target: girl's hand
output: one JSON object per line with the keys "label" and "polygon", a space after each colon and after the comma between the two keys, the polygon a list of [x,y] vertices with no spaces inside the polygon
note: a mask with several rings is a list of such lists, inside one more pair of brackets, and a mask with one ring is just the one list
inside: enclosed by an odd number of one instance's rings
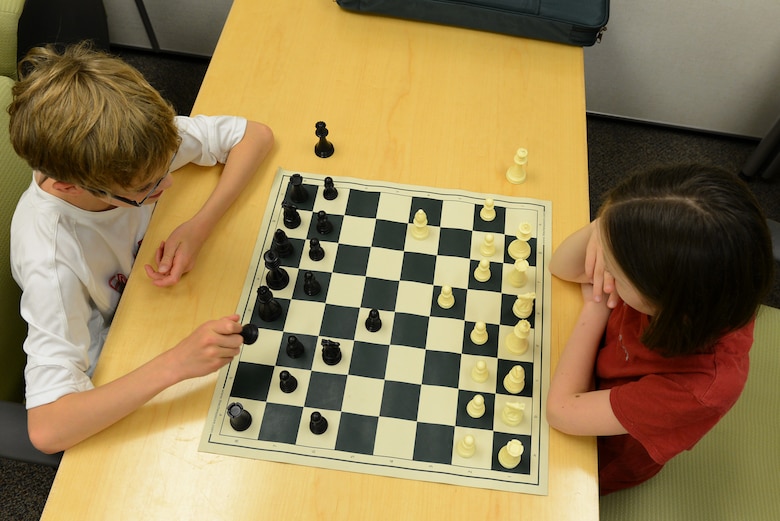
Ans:
{"label": "girl's hand", "polygon": [[596,302],[601,302],[604,294],[608,294],[607,306],[612,309],[616,307],[620,300],[619,296],[615,290],[615,283],[613,275],[606,269],[604,261],[604,255],[600,232],[599,221],[598,218],[591,223],[592,230],[586,248],[585,272],[587,277],[592,284],[592,300]]}

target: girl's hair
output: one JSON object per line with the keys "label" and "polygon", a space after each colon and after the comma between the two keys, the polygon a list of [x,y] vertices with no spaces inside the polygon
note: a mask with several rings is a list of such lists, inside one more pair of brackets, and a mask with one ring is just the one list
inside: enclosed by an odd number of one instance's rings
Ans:
{"label": "girl's hair", "polygon": [[694,165],[655,168],[629,177],[610,192],[600,211],[600,225],[605,246],[631,283],[656,311],[641,339],[648,348],[669,357],[710,351],[718,338],[747,324],[753,317],[772,285],[774,266],[770,233],[760,206],[746,185],[734,175],[718,168]]}
{"label": "girl's hair", "polygon": [[14,98],[9,108],[11,141],[17,153],[35,169],[54,179],[90,189],[103,190],[118,186],[128,190],[160,174],[166,168],[179,143],[178,133],[174,121],[175,111],[143,77],[137,70],[119,59],[93,49],[86,42],[66,48],[61,54],[51,46],[32,49],[19,64],[19,80],[12,89]]}

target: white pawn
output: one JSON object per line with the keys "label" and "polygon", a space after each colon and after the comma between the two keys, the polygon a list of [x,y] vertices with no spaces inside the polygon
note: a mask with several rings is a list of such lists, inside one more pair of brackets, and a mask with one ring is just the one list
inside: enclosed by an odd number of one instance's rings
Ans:
{"label": "white pawn", "polygon": [[489,371],[486,362],[483,360],[479,360],[472,369],[471,374],[472,380],[478,383],[483,383],[487,381],[489,377]]}
{"label": "white pawn", "polygon": [[514,164],[509,167],[506,173],[506,177],[509,182],[515,184],[520,184],[526,181],[526,167],[528,160],[528,151],[524,148],[519,148],[516,153],[513,160]]}
{"label": "white pawn", "polygon": [[521,259],[526,259],[530,256],[531,250],[528,240],[532,237],[532,229],[530,224],[526,222],[522,222],[518,227],[516,239],[512,241],[508,247],[507,251],[512,258],[516,260]]}
{"label": "white pawn", "polygon": [[479,418],[483,416],[486,409],[483,395],[477,394],[471,399],[467,405],[466,410],[469,415],[473,418]]}
{"label": "white pawn", "polygon": [[495,254],[496,250],[494,242],[494,236],[491,232],[484,235],[482,246],[481,244],[480,249],[481,254],[485,257],[491,257]]}
{"label": "white pawn", "polygon": [[489,280],[491,276],[490,267],[490,263],[488,259],[482,258],[474,272],[474,277],[477,281],[481,282],[485,282]]}
{"label": "white pawn", "polygon": [[480,212],[480,218],[484,221],[494,221],[496,214],[494,207],[494,200],[491,198],[486,198],[483,206]]}
{"label": "white pawn", "polygon": [[514,264],[514,268],[509,275],[508,280],[511,286],[516,287],[520,287],[524,286],[527,282],[527,272],[529,268],[529,264],[527,260],[521,259],[517,259]]}
{"label": "white pawn", "polygon": [[458,442],[456,446],[456,450],[457,454],[464,458],[470,458],[475,454],[476,450],[476,445],[475,438],[471,435],[466,435]]}
{"label": "white pawn", "polygon": [[505,342],[507,349],[512,353],[518,355],[524,354],[527,350],[529,345],[528,338],[531,329],[530,324],[526,319],[521,319],[514,327],[511,333],[507,335]]}
{"label": "white pawn", "polygon": [[420,240],[427,238],[429,232],[428,229],[428,222],[426,213],[422,209],[418,209],[414,217],[413,222],[413,226],[411,230],[411,234],[413,238]]}
{"label": "white pawn", "polygon": [[437,303],[441,309],[449,309],[453,307],[455,301],[451,286],[442,286],[441,292],[437,299]]}
{"label": "white pawn", "polygon": [[536,296],[534,292],[530,292],[524,294],[518,295],[516,300],[513,305],[512,310],[515,316],[520,319],[527,319],[531,314],[533,310],[533,306]]}
{"label": "white pawn", "polygon": [[522,421],[525,408],[525,404],[518,402],[507,402],[502,410],[501,417],[502,421],[509,426],[518,426]]}
{"label": "white pawn", "polygon": [[474,327],[470,335],[470,341],[476,345],[484,345],[488,339],[488,335],[486,329],[486,324],[483,322],[476,322]]}
{"label": "white pawn", "polygon": [[522,455],[524,451],[524,447],[520,441],[516,439],[512,439],[503,447],[499,450],[498,457],[499,463],[504,467],[508,469],[513,469],[520,463]]}
{"label": "white pawn", "polygon": [[504,386],[507,391],[512,394],[517,394],[521,392],[525,386],[525,369],[520,365],[515,365],[506,376],[503,381]]}

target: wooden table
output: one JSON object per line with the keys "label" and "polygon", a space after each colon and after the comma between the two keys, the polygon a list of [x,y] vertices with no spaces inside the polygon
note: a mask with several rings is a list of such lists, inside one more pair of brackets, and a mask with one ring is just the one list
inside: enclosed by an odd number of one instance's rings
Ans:
{"label": "wooden table", "polygon": [[[199,114],[238,114],[267,123],[275,132],[277,144],[250,186],[223,220],[200,255],[197,268],[173,288],[159,289],[149,283],[141,266],[153,258],[153,246],[198,208],[216,182],[220,168],[185,167],[159,204],[118,311],[94,378],[97,385],[121,376],[179,341],[203,321],[235,312],[273,175],[278,166],[328,175],[372,178],[553,200],[554,245],[589,220],[583,58],[579,48],[436,25],[348,13],[327,0],[235,1],[193,112]],[[550,433],[549,495],[524,495],[318,469],[201,453],[197,449],[215,384],[214,374],[169,388],[131,416],[66,452],[42,519],[180,520],[299,519],[377,520],[386,519],[464,520],[489,519],[585,520],[598,518],[595,440]],[[555,362],[580,309],[579,289],[555,280],[552,290],[552,356]],[[529,149],[528,182],[518,186],[509,184],[503,175],[519,146]],[[315,121],[326,120],[337,153],[324,160],[313,155]]]}

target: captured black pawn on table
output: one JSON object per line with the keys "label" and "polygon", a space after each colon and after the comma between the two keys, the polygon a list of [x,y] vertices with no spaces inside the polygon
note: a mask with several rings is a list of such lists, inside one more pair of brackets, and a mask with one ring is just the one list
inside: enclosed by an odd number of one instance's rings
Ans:
{"label": "captured black pawn on table", "polygon": [[263,257],[266,269],[268,269],[265,280],[268,287],[273,290],[280,290],[285,288],[289,283],[289,275],[285,269],[281,268],[280,264],[280,260],[277,254],[273,250],[269,250],[264,253]]}
{"label": "captured black pawn on table", "polygon": [[258,317],[265,322],[271,322],[279,318],[283,314],[283,309],[270,290],[267,286],[260,286],[257,291],[257,297],[255,307]]}
{"label": "captured black pawn on table", "polygon": [[303,185],[303,179],[301,175],[296,173],[290,177],[288,192],[289,197],[292,202],[300,204],[308,200],[309,195],[306,189]]}
{"label": "captured black pawn on table", "polygon": [[330,157],[334,152],[334,146],[326,138],[329,132],[324,121],[320,121],[315,124],[315,134],[319,139],[314,148],[315,153],[318,157],[325,158]]}
{"label": "captured black pawn on table", "polygon": [[228,404],[227,413],[230,419],[230,423],[232,428],[237,431],[243,431],[249,428],[252,422],[252,417],[250,413],[244,409],[241,403],[235,402]]}

